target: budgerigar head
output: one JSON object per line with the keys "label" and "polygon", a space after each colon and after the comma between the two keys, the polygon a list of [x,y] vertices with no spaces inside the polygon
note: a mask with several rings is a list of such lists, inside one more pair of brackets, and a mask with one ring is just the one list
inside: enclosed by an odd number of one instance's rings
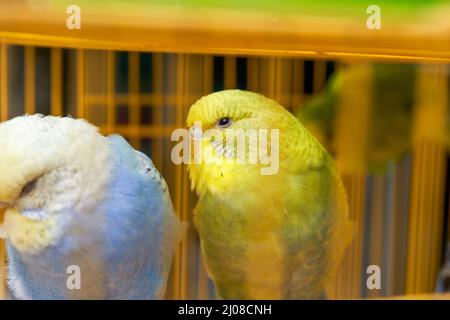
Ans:
{"label": "budgerigar head", "polygon": [[[259,174],[262,166],[259,158],[256,164],[250,162],[238,163],[235,143],[233,148],[222,142],[227,140],[226,133],[231,130],[239,133],[239,130],[253,130],[259,137],[260,133],[267,136],[268,155],[273,151],[277,153],[280,161],[288,157],[291,148],[298,136],[299,132],[309,135],[297,119],[283,107],[273,100],[256,93],[238,90],[226,90],[208,95],[200,99],[191,106],[187,119],[187,124],[191,129],[200,126],[203,132],[209,131],[210,134],[202,136],[202,159],[201,163],[193,161],[189,167],[193,187],[200,194],[206,191],[219,192],[246,186],[243,178],[251,173]],[[270,150],[273,136],[271,134],[277,132],[279,144],[277,150]],[[249,147],[247,138],[246,149],[246,157],[248,157]],[[218,163],[213,159],[222,158],[223,163]],[[301,151],[302,145],[296,147]],[[222,140],[216,138],[222,136]],[[217,143],[218,139],[223,143]],[[292,137],[293,141],[288,140]]]}
{"label": "budgerigar head", "polygon": [[[290,115],[286,110],[275,101],[260,94],[248,91],[238,90],[223,90],[225,91],[216,92],[203,97],[193,104],[190,108],[187,120],[187,124],[190,128],[197,121],[201,121],[203,129],[217,128],[219,130],[227,128],[266,128],[270,127],[277,128],[285,121],[288,120],[285,115]],[[227,119],[232,121],[223,121]]]}
{"label": "budgerigar head", "polygon": [[7,208],[2,227],[4,234],[17,249],[31,253],[38,251],[55,242],[61,237],[73,217],[71,213],[79,211],[92,205],[102,196],[102,189],[110,171],[107,160],[109,151],[106,138],[100,134],[95,127],[82,120],[37,115],[18,117],[0,124],[0,204]]}

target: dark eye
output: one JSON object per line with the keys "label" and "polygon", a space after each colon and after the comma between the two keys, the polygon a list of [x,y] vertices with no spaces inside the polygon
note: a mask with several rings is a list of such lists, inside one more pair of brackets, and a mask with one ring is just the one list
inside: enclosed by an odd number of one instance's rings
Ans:
{"label": "dark eye", "polygon": [[25,196],[29,194],[35,189],[36,185],[38,179],[36,179],[26,184],[22,190],[20,195],[21,197]]}
{"label": "dark eye", "polygon": [[223,117],[219,119],[216,124],[216,127],[221,128],[227,128],[227,127],[231,126],[232,122],[231,118],[225,117]]}

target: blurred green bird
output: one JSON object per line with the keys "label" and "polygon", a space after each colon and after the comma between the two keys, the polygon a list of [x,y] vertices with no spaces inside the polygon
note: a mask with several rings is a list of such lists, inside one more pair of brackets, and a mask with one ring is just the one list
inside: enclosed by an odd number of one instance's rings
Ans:
{"label": "blurred green bird", "polygon": [[[341,103],[345,103],[343,96],[344,86],[347,91],[346,99],[351,101],[354,96],[360,94],[361,83],[366,80],[367,74],[371,75],[370,87],[369,108],[364,155],[364,167],[370,172],[385,172],[390,161],[399,161],[411,147],[413,120],[416,97],[415,93],[418,70],[418,66],[403,64],[375,64],[373,65],[359,65],[349,67],[332,75],[326,86],[324,92],[310,99],[297,114],[300,120],[330,152],[335,153],[335,146],[332,142],[336,134],[336,121],[339,116],[344,117],[344,123],[363,122],[364,113],[360,109],[360,105],[347,106],[347,114],[339,114]],[[357,148],[362,146],[354,144],[348,147]]]}

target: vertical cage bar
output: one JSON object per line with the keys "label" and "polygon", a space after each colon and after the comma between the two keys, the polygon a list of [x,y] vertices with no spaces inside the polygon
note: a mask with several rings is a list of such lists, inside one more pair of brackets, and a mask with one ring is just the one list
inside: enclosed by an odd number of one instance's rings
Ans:
{"label": "vertical cage bar", "polygon": [[258,58],[256,57],[249,57],[247,61],[247,87],[249,91],[259,92],[258,91]]}
{"label": "vertical cage bar", "polygon": [[[164,115],[167,115],[167,119],[164,120],[165,125],[171,125],[176,126],[177,118],[178,81],[179,54],[164,54],[162,58],[163,62],[162,77],[161,79],[154,79],[155,82],[161,80],[163,83],[163,89],[165,93],[162,97],[164,106]],[[177,193],[179,180],[178,175],[178,166],[173,163],[169,160],[164,160],[164,170],[163,174],[169,186],[171,196],[176,214],[180,217],[180,212],[178,212],[178,197]],[[179,286],[178,282],[179,276],[179,263],[180,245],[177,244],[167,287],[166,296],[169,299],[178,299]],[[172,146],[172,142],[164,140],[163,145],[165,151]],[[167,159],[166,156],[162,159]]]}
{"label": "vertical cage bar", "polygon": [[399,181],[397,191],[401,196],[401,202],[399,200],[397,212],[401,212],[401,215],[398,220],[398,228],[396,236],[398,245],[396,249],[396,268],[394,272],[396,282],[394,287],[395,293],[393,294],[405,294],[405,287],[407,255],[408,226],[409,212],[409,202],[411,183],[411,158],[409,155],[402,165]]}
{"label": "vertical cage bar", "polygon": [[[182,105],[178,107],[178,111],[181,115],[180,120],[182,121],[177,124],[177,128],[183,128],[187,114],[187,110],[195,92],[189,85],[192,78],[194,76],[198,77],[198,75],[194,75],[195,66],[193,66],[193,60],[199,56],[189,55],[185,55],[184,61],[183,80],[184,81],[183,86]],[[181,299],[187,299],[188,297],[189,254],[191,245],[192,238],[188,233],[181,243],[181,258],[180,295]],[[189,202],[189,179],[186,168],[182,166],[183,170],[181,176],[181,217],[182,221],[189,221],[190,213]]]}
{"label": "vertical cage bar", "polygon": [[278,77],[277,79],[278,73],[279,68],[280,70],[280,62],[279,58],[278,58],[272,57],[274,58],[269,58],[266,63],[267,63],[267,69],[266,73],[268,77],[267,78],[263,77],[262,79],[266,79],[267,83],[267,95],[269,98],[276,99],[276,94],[277,84],[279,81]]}
{"label": "vertical cage bar", "polygon": [[349,276],[350,289],[349,296],[356,298],[360,298],[360,290],[362,281],[361,278],[363,238],[364,237],[363,220],[365,205],[365,194],[366,192],[365,177],[363,173],[359,173],[352,176],[355,186],[355,187],[351,196],[352,204],[349,209],[350,213],[350,219],[356,223],[355,237],[350,247],[350,260],[348,260],[348,267],[350,271]]}
{"label": "vertical cage bar", "polygon": [[287,109],[293,112],[293,98],[294,94],[293,79],[293,62],[291,59],[283,58],[276,58],[275,73],[275,95],[274,93],[275,100]]}
{"label": "vertical cage bar", "polygon": [[58,48],[52,48],[51,51],[51,77],[51,114],[57,116],[63,116],[62,101],[62,49]]}
{"label": "vertical cage bar", "polygon": [[[182,121],[181,126],[183,127],[191,104],[204,95],[212,90],[212,60],[207,61],[205,56],[195,55],[186,55],[184,65],[184,87],[182,117]],[[192,227],[188,229],[185,240],[182,244],[181,293],[182,300],[186,298],[191,299],[198,297],[199,258],[200,250],[197,236]],[[192,221],[193,217],[193,209],[195,201],[195,196],[191,193],[188,172],[184,169],[182,173],[182,196],[181,211],[183,221]]]}
{"label": "vertical cage bar", "polygon": [[[188,87],[189,80],[192,75],[191,63],[192,55],[185,55],[184,70],[183,72],[184,76],[183,93],[182,98],[183,102],[179,111],[181,115],[181,121],[179,124],[179,128],[184,127],[184,122],[186,118],[189,99],[191,96],[191,92]],[[187,299],[188,264],[188,251],[190,243],[189,238],[186,237],[182,242],[181,264],[180,289],[180,299]],[[181,193],[182,197],[181,208],[182,221],[185,222],[189,221],[189,215],[188,204],[187,202],[189,189],[188,185],[189,183],[186,169],[181,172]]]}
{"label": "vertical cage bar", "polygon": [[363,173],[357,173],[355,174],[346,174],[342,176],[343,183],[347,192],[350,220],[354,222],[356,227],[354,238],[347,251],[343,260],[337,281],[337,291],[333,298],[360,298],[361,278],[362,258],[363,226],[362,222],[365,208],[365,191],[366,193],[365,177]]}
{"label": "vertical cage bar", "polygon": [[0,45],[0,120],[3,121],[7,120],[9,116],[8,113],[8,66],[7,45]]}
{"label": "vertical cage bar", "polygon": [[292,100],[292,112],[295,114],[300,110],[303,105],[304,95],[304,64],[303,60],[295,59],[293,62],[292,89],[293,93]]}
{"label": "vertical cage bar", "polygon": [[261,93],[270,98],[275,99],[276,92],[277,74],[278,61],[277,58],[259,58],[259,67],[257,80],[258,82],[258,92]]}
{"label": "vertical cage bar", "polygon": [[[383,228],[385,205],[386,201],[385,194],[385,176],[381,175],[370,176],[371,190],[370,195],[367,196],[371,201],[369,210],[365,213],[369,215],[369,224],[370,230],[365,230],[368,234],[367,256],[368,256],[367,264],[363,265],[363,274],[365,274],[365,269],[370,265],[376,265],[380,267],[381,273],[382,276],[386,276],[386,270],[382,267],[384,266],[383,255],[383,237],[388,236]],[[377,289],[367,290],[367,296],[372,297],[377,297],[381,296],[381,291]]]}
{"label": "vertical cage bar", "polygon": [[[0,47],[0,121],[4,121],[8,119],[8,87],[7,83],[8,75],[8,65],[7,46],[3,44]],[[6,244],[4,240],[0,238],[0,300],[6,299],[7,295],[6,282]],[[0,212],[0,225],[2,222],[3,212]]]}
{"label": "vertical cage bar", "polygon": [[416,253],[418,242],[417,233],[419,232],[418,228],[419,226],[417,222],[418,218],[417,210],[420,191],[420,180],[422,180],[419,176],[421,172],[423,161],[420,160],[422,156],[422,147],[417,147],[413,153],[412,180],[411,203],[410,215],[408,247],[408,256],[406,286],[405,293],[408,294],[418,292],[416,275],[417,273],[417,257]]}
{"label": "vertical cage bar", "polygon": [[106,110],[108,101],[107,84],[108,80],[107,75],[107,69],[106,65],[107,61],[107,51],[93,50],[87,50],[85,53],[85,69],[89,71],[85,75],[85,119],[97,126],[102,127],[102,133],[104,134],[107,127],[107,112]]}
{"label": "vertical cage bar", "polygon": [[440,145],[424,142],[416,145],[413,155],[413,172],[410,216],[408,244],[408,258],[406,279],[406,293],[409,294],[432,292],[434,288],[440,261],[442,230],[443,191],[445,172],[445,149]]}
{"label": "vertical cage bar", "polygon": [[115,70],[115,52],[111,51],[107,51],[106,54],[106,125],[108,134],[113,134],[116,122],[116,114],[115,93],[115,81],[116,77]]}
{"label": "vertical cage bar", "polygon": [[25,49],[25,64],[24,62],[25,69],[25,80],[24,91],[25,101],[24,105],[26,114],[35,114],[36,88],[35,84],[36,74],[36,69],[35,48],[28,45]]}
{"label": "vertical cage bar", "polygon": [[[176,127],[182,127],[184,121],[183,116],[184,92],[185,78],[185,54],[177,54],[177,65],[176,80],[177,84],[176,89]],[[181,291],[182,285],[181,285],[183,269],[185,267],[182,262],[184,261],[184,249],[186,246],[186,239],[184,238],[177,246],[174,261],[173,280],[174,290],[174,299],[182,299],[184,296]],[[175,210],[183,222],[182,203],[182,198],[183,170],[182,166],[175,166],[175,179],[174,202]]]}
{"label": "vertical cage bar", "polygon": [[129,62],[129,72],[128,76],[129,86],[128,98],[129,118],[129,124],[133,129],[132,131],[137,134],[130,137],[130,141],[134,148],[140,149],[141,145],[140,114],[140,70],[139,72],[140,64],[140,58],[139,53],[135,52],[129,52],[128,56]]}
{"label": "vertical cage bar", "polygon": [[285,76],[283,68],[285,60],[286,59],[278,58],[274,58],[274,79],[273,98],[279,103],[286,108],[290,107],[289,106],[289,105],[285,103],[284,94],[284,88],[283,88],[285,84],[283,77]]}
{"label": "vertical cage bar", "polygon": [[430,261],[428,277],[426,280],[429,285],[431,291],[433,291],[435,287],[437,275],[440,269],[441,255],[443,243],[442,242],[442,237],[445,227],[443,227],[444,217],[439,213],[443,212],[444,207],[445,185],[445,180],[446,172],[448,169],[446,165],[446,150],[444,146],[436,143],[433,147],[436,161],[435,160],[436,165],[433,177],[433,185],[437,186],[436,190],[431,194],[432,211],[437,213],[432,216],[432,222],[430,225],[431,240],[429,245],[429,249],[432,253],[432,257]]}
{"label": "vertical cage bar", "polygon": [[77,49],[76,52],[76,110],[78,118],[85,118],[86,113],[85,110],[85,51],[82,49]]}
{"label": "vertical cage bar", "polygon": [[[176,127],[180,128],[184,127],[189,107],[198,98],[212,90],[213,77],[212,58],[196,55],[187,55],[179,54],[177,61],[177,79],[176,102]],[[198,238],[191,226],[188,230],[186,235],[177,249],[177,255],[173,274],[175,298],[182,299],[190,299],[197,298],[199,294],[199,257],[200,249],[198,243]],[[189,179],[187,171],[184,166],[175,166],[175,180],[174,205],[183,222],[192,221],[192,215],[195,197],[190,190]]]}
{"label": "vertical cage bar", "polygon": [[[154,119],[154,124],[162,127],[165,125],[164,120],[164,98],[163,100],[164,92],[164,58],[163,54],[159,53],[153,53],[152,56],[152,77],[153,81],[152,84],[153,88],[152,89],[152,99],[153,103],[152,104]],[[156,167],[162,172],[165,170],[163,153],[164,147],[163,139],[157,137],[154,142],[152,146],[152,159]]]}
{"label": "vertical cage bar", "polygon": [[384,278],[382,275],[382,285],[383,295],[391,296],[404,294],[405,272],[406,254],[407,248],[406,249],[408,217],[408,211],[409,207],[408,203],[409,197],[410,179],[410,158],[408,155],[404,160],[397,164],[392,164],[389,169],[388,180],[388,190],[387,194],[388,200],[388,207],[385,212],[385,228],[386,226],[384,255],[386,260],[384,263]]}

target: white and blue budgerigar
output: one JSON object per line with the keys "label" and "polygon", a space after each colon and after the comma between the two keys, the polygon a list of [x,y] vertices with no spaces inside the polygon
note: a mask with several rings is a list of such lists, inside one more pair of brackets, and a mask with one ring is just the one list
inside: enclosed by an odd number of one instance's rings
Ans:
{"label": "white and blue budgerigar", "polygon": [[83,120],[38,115],[18,117],[0,124],[0,206],[6,207],[0,231],[0,236],[7,238],[8,286],[11,297],[19,299],[159,299],[164,297],[173,254],[177,243],[181,237],[183,227],[175,215],[166,184],[148,157],[132,148],[120,135],[102,136],[96,127]]}

